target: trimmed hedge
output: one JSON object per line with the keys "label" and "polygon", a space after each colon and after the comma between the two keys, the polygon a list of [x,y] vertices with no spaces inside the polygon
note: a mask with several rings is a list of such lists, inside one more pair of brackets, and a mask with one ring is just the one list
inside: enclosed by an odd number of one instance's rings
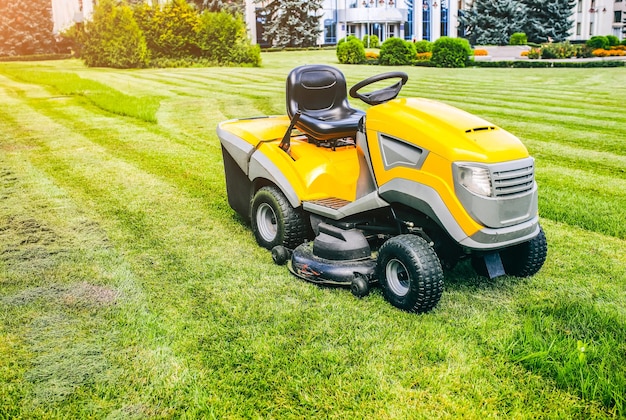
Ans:
{"label": "trimmed hedge", "polygon": [[359,64],[365,62],[366,58],[365,54],[365,50],[362,42],[356,37],[351,36],[346,39],[342,39],[338,44],[336,49],[336,53],[338,60],[341,64]]}
{"label": "trimmed hedge", "polygon": [[415,61],[416,51],[413,44],[400,38],[394,37],[393,38],[389,38],[383,42],[380,51],[379,63],[383,65],[410,65]]}
{"label": "trimmed hedge", "polygon": [[472,52],[469,42],[465,39],[461,38],[453,38],[444,36],[436,40],[433,44],[431,62],[437,67],[457,68],[469,65]]}
{"label": "trimmed hedge", "polygon": [[612,67],[626,67],[626,60],[609,60],[587,61],[578,61],[574,60],[570,61],[535,61],[518,60],[514,61],[476,61],[471,63],[471,66],[475,67],[498,68],[589,68]]}

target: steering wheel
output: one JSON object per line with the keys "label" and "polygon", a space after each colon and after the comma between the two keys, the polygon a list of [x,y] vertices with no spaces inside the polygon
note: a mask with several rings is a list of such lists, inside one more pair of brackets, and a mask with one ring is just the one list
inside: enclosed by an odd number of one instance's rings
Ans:
{"label": "steering wheel", "polygon": [[[370,77],[356,84],[350,89],[349,93],[351,97],[360,99],[370,105],[377,105],[396,98],[403,86],[408,81],[408,75],[403,72],[387,72]],[[402,79],[392,85],[369,93],[359,93],[358,91],[364,87],[380,81],[395,78],[399,78]]]}

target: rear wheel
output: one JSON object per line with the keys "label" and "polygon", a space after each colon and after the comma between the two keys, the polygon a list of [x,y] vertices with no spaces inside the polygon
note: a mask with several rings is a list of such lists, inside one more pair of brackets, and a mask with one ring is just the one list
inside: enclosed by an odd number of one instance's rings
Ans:
{"label": "rear wheel", "polygon": [[439,260],[434,250],[423,238],[413,235],[399,235],[385,242],[380,249],[377,264],[379,278],[384,296],[391,304],[406,311],[422,313],[433,309],[438,303],[443,291],[443,271]]}
{"label": "rear wheel", "polygon": [[251,220],[252,230],[259,245],[268,249],[281,245],[287,248],[294,248],[306,239],[308,230],[306,220],[304,214],[298,209],[293,208],[280,190],[274,186],[268,186],[260,188],[253,198],[251,212]]}
{"label": "rear wheel", "polygon": [[547,256],[547,241],[543,229],[540,228],[539,234],[529,241],[506,249],[501,252],[502,261],[506,274],[519,277],[528,277],[537,273],[543,265]]}

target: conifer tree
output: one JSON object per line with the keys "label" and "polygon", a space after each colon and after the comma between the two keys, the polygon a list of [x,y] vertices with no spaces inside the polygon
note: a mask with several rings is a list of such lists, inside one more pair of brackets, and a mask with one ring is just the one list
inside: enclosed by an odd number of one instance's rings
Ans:
{"label": "conifer tree", "polygon": [[527,35],[528,41],[536,43],[555,42],[561,42],[566,40],[570,34],[572,27],[572,21],[570,18],[573,13],[573,9],[576,3],[575,0],[522,0],[525,4],[528,11],[526,24],[524,26],[524,31]]}
{"label": "conifer tree", "polygon": [[499,45],[506,45],[511,35],[516,32],[522,32],[526,21],[526,7],[522,2],[514,0],[478,0],[473,3],[472,7],[459,17],[459,22],[465,28],[465,32],[471,44],[478,45],[492,44]]}
{"label": "conifer tree", "polygon": [[282,47],[306,47],[316,45],[321,30],[319,21],[322,7],[322,0],[314,0],[310,1],[302,0],[272,0],[263,7],[264,14],[267,20],[264,26],[264,33],[263,38],[273,46]]}
{"label": "conifer tree", "polygon": [[0,1],[0,55],[6,55],[10,56],[23,55],[43,54],[56,52],[56,41],[53,35],[52,7],[50,0],[14,0],[10,1]]}

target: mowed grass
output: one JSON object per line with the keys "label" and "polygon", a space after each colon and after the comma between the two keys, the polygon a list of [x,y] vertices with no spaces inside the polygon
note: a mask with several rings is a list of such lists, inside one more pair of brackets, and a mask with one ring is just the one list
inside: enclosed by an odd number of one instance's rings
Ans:
{"label": "mowed grass", "polygon": [[264,54],[262,69],[221,68],[123,71],[85,68],[80,62],[0,63],[0,418],[537,418],[606,418],[626,416],[626,155],[626,69],[457,69],[403,68],[411,77],[401,95],[435,98],[479,115],[520,136],[536,160],[542,221],[549,243],[548,261],[538,275],[528,279],[504,277],[492,281],[476,276],[465,263],[446,275],[446,287],[439,307],[424,316],[404,313],[387,304],[378,290],[358,301],[347,290],[322,288],[303,282],[272,263],[270,254],[256,245],[248,227],[227,205],[220,146],[214,128],[224,119],[285,113],[284,85],[289,69],[304,63],[331,63],[343,69],[350,85],[387,68],[337,65],[333,51]]}

